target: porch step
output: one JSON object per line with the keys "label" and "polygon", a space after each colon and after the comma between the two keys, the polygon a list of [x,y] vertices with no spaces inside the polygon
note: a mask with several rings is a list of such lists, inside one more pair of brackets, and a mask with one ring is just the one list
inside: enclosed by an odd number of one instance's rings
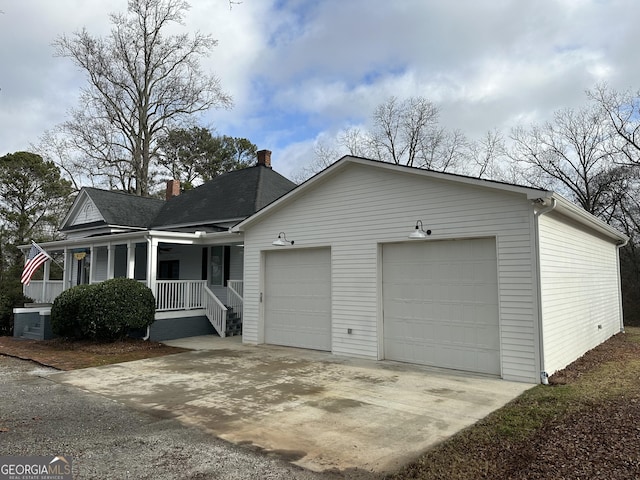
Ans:
{"label": "porch step", "polygon": [[242,335],[242,319],[231,307],[227,307],[227,311],[226,328],[225,335],[229,336]]}
{"label": "porch step", "polygon": [[37,340],[44,340],[44,330],[43,326],[39,323],[31,326],[26,326],[20,338],[32,339]]}

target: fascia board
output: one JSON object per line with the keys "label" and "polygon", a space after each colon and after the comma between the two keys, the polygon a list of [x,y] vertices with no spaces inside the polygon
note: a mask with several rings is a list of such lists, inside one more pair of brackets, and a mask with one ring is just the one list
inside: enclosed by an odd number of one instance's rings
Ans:
{"label": "fascia board", "polygon": [[64,218],[61,224],[60,230],[64,229],[64,228],[70,220],[76,216],[80,208],[80,204],[84,204],[84,198],[91,199],[86,191],[87,190],[81,190],[76,197],[72,205],[67,213]]}
{"label": "fascia board", "polygon": [[554,193],[553,196],[557,203],[555,210],[564,215],[617,241],[623,243],[629,240],[627,236],[605,222],[573,203],[556,193]]}

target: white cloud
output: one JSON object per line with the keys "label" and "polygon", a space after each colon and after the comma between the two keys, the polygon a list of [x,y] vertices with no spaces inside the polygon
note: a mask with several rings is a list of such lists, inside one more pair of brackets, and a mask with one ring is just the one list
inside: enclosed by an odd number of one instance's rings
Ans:
{"label": "white cloud", "polygon": [[[605,79],[617,88],[640,87],[640,64],[634,61],[640,34],[635,22],[640,13],[640,4],[634,0],[549,0],[545,2],[525,2],[514,0],[391,0],[245,0],[229,8],[229,0],[191,0],[192,8],[185,17],[187,29],[209,33],[220,42],[203,66],[219,76],[225,89],[234,96],[235,106],[231,111],[212,111],[201,119],[222,133],[247,137],[262,148],[272,148],[275,168],[291,173],[310,159],[316,139],[331,135],[350,124],[366,123],[374,107],[390,96],[425,96],[440,105],[442,122],[476,136],[495,127],[507,129],[520,122],[543,121],[556,109],[586,103],[584,90]],[[0,44],[11,46],[0,51],[0,154],[27,148],[44,131],[64,119],[66,111],[75,104],[83,78],[69,60],[54,58],[50,44],[57,35],[73,32],[84,26],[93,34],[104,34],[109,30],[108,12],[125,10],[127,1],[93,2],[89,9],[85,0],[25,0],[10,2],[0,0]]]}

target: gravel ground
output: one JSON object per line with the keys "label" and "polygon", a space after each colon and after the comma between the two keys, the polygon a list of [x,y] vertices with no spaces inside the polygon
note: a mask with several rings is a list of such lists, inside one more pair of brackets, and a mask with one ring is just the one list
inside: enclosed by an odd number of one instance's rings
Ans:
{"label": "gravel ground", "polygon": [[72,456],[74,479],[266,479],[334,480],[343,479],[369,480],[381,477],[362,471],[331,472],[317,473],[304,470],[277,457],[227,443],[199,429],[185,426],[170,418],[163,418],[132,410],[114,401],[48,380],[47,375],[56,371],[33,363],[0,355],[0,455],[59,455]]}

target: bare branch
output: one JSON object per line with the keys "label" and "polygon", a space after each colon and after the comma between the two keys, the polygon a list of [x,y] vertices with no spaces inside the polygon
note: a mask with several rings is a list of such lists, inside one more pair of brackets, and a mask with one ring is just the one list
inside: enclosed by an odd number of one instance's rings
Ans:
{"label": "bare branch", "polygon": [[81,107],[72,112],[72,118],[63,124],[65,131],[74,138],[74,143],[78,150],[94,161],[100,173],[123,189],[132,189],[137,195],[148,195],[152,182],[150,173],[157,160],[158,140],[164,131],[185,123],[189,117],[212,108],[228,108],[232,105],[231,97],[222,90],[218,78],[201,70],[199,60],[208,55],[217,42],[208,35],[164,35],[170,24],[182,24],[185,11],[190,7],[184,0],[130,0],[127,14],[114,14],[110,16],[113,27],[110,35],[104,38],[93,37],[85,29],[71,36],[61,35],[53,44],[58,56],[69,58],[87,75],[88,84],[81,98]]}

